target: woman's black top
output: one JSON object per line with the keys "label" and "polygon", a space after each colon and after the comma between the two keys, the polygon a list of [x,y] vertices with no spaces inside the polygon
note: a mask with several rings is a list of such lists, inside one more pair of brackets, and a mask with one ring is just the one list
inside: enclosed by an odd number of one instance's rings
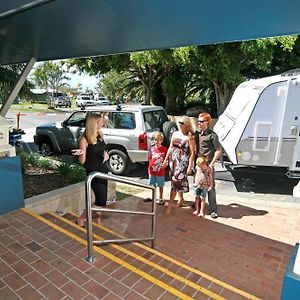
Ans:
{"label": "woman's black top", "polygon": [[106,163],[103,163],[104,155],[104,153],[106,149],[106,145],[102,138],[98,136],[97,142],[94,144],[88,144],[88,146],[86,150],[86,159],[84,164],[86,171],[87,175],[94,171],[98,172],[107,173],[107,170]]}
{"label": "woman's black top", "polygon": [[[98,137],[96,144],[88,144],[86,151],[86,159],[84,164],[86,171],[87,176],[92,172],[98,172],[107,173],[106,163],[103,163],[104,155],[106,148],[105,143],[101,137]],[[91,187],[95,195],[95,200],[94,204],[97,206],[106,206],[107,198],[107,180],[95,177],[91,183]]]}

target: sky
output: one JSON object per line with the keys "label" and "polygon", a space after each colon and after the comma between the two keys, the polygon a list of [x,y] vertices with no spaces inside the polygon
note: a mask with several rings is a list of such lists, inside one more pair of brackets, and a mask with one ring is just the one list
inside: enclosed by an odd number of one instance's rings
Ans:
{"label": "sky", "polygon": [[95,76],[89,76],[85,74],[79,74],[67,73],[66,75],[72,79],[68,81],[67,81],[71,88],[72,87],[76,87],[77,84],[81,82],[82,86],[83,90],[85,90],[87,88],[93,91],[95,88],[98,80],[97,79]]}
{"label": "sky", "polygon": [[[70,87],[76,87],[77,84],[80,83],[82,84],[82,88],[83,92],[87,87],[90,90],[95,91],[96,86],[98,79],[94,76],[90,76],[85,74],[69,73],[65,70],[64,76],[65,75],[72,79],[65,82],[68,83]],[[37,62],[34,67],[31,73],[35,71],[33,70],[42,62]],[[54,60],[53,63],[57,63],[60,61],[58,60]]]}

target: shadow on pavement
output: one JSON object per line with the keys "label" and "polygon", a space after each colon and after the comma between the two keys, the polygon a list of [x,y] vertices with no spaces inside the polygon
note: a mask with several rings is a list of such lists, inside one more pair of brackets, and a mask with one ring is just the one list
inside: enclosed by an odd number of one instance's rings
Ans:
{"label": "shadow on pavement", "polygon": [[224,218],[241,219],[242,217],[249,216],[260,216],[264,215],[268,213],[268,211],[262,210],[253,209],[253,208],[234,203],[230,203],[232,204],[224,205],[220,204],[218,205],[218,209],[219,217]]}
{"label": "shadow on pavement", "polygon": [[223,173],[218,174],[218,179],[233,182],[238,192],[249,192],[267,194],[292,195],[294,186],[298,183],[299,179],[289,179],[285,174],[287,170],[283,168],[267,167],[241,167],[231,168],[227,166],[228,173],[232,176],[229,176]]}
{"label": "shadow on pavement", "polygon": [[130,171],[124,176],[129,177],[140,177],[142,179],[148,179],[148,174],[147,167],[148,169],[148,164],[147,164],[138,163],[134,164]]}
{"label": "shadow on pavement", "polygon": [[[128,177],[138,177],[141,179],[148,179],[148,163],[136,163],[133,168],[124,176]],[[169,168],[166,169],[166,174],[165,179],[167,183],[169,180]]]}

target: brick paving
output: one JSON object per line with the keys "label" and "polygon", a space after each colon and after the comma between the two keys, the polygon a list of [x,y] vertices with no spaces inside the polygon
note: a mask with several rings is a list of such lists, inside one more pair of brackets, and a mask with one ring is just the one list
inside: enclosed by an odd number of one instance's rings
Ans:
{"label": "brick paving", "polygon": [[[134,244],[108,245],[101,247],[101,251],[114,255],[124,263],[121,264],[97,252],[97,261],[92,264],[84,260],[87,254],[86,246],[71,237],[22,211],[18,211],[0,216],[0,299],[178,299],[180,294],[173,294],[171,288],[194,299],[208,299],[209,295],[199,291],[200,287],[208,293],[228,299],[248,299],[233,290],[228,285],[262,299],[280,299],[283,276],[294,244],[300,240],[300,210],[296,208],[279,208],[267,206],[253,207],[240,204],[232,204],[218,201],[220,218],[214,220],[207,216],[203,219],[192,216],[192,207],[176,208],[168,218],[163,215],[164,206],[157,206],[157,231],[156,250],[162,251],[161,255]],[[132,237],[149,235],[150,219],[143,217],[105,214],[102,224],[122,235]],[[140,197],[131,197],[117,203],[116,207],[137,210],[150,210],[151,203],[144,203]],[[82,239],[86,237],[85,232],[50,214],[45,214],[46,219]],[[105,238],[111,238],[115,235],[94,226],[94,233]],[[69,214],[64,217],[74,224],[75,215]],[[149,280],[144,278],[136,270],[149,276]],[[133,269],[128,269],[126,264],[130,264]]]}

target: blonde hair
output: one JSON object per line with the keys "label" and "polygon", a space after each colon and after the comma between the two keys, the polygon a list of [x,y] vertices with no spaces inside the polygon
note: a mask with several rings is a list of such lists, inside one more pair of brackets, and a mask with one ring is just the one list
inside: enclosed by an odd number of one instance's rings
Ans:
{"label": "blonde hair", "polygon": [[203,165],[205,164],[206,166],[207,162],[207,161],[205,157],[203,156],[201,156],[197,158],[196,163],[198,166]]}
{"label": "blonde hair", "polygon": [[190,117],[189,117],[185,115],[183,115],[179,120],[179,122],[184,122],[184,123],[187,133],[191,133],[194,134],[195,130],[193,125],[192,124]]}
{"label": "blonde hair", "polygon": [[163,141],[164,140],[164,136],[163,133],[159,132],[156,132],[154,135],[154,139],[158,139]]}
{"label": "blonde hair", "polygon": [[98,121],[103,118],[102,114],[98,114],[94,113],[93,114],[89,114],[86,119],[85,125],[85,129],[83,133],[83,135],[86,139],[88,143],[89,144],[93,144],[97,142],[98,137],[102,137],[102,135],[101,131],[99,131],[97,124]]}

